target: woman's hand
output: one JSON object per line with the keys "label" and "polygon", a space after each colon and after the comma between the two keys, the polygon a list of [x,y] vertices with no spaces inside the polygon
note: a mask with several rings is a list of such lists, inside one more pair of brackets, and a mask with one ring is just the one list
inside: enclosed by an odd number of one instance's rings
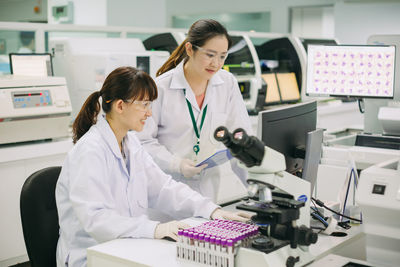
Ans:
{"label": "woman's hand", "polygon": [[252,215],[248,213],[244,212],[232,212],[223,210],[219,208],[218,207],[211,215],[211,219],[221,219],[238,221],[242,222],[246,222],[250,220]]}
{"label": "woman's hand", "polygon": [[154,238],[159,239],[166,237],[169,237],[177,241],[178,237],[177,238],[178,230],[181,229],[190,228],[190,225],[187,224],[179,221],[171,221],[166,223],[158,224],[155,229]]}
{"label": "woman's hand", "polygon": [[196,175],[200,173],[203,169],[207,167],[207,164],[204,164],[200,166],[196,167],[196,166],[195,162],[189,159],[182,159],[180,165],[180,170],[184,177],[187,178],[191,178]]}

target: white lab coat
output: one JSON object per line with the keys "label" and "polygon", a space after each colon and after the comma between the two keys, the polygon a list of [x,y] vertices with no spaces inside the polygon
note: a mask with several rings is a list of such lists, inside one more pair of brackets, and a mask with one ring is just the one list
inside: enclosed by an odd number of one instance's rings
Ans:
{"label": "white lab coat", "polygon": [[185,98],[184,89],[186,89],[186,98],[190,101],[199,129],[203,108],[208,105],[205,121],[200,136],[200,152],[198,156],[198,162],[217,151],[224,148],[223,144],[214,140],[214,130],[221,125],[232,131],[240,127],[245,129],[249,134],[253,135],[250,121],[236,78],[230,73],[224,70],[220,70],[209,80],[204,101],[201,110],[198,105],[194,94],[184,75],[183,68],[183,61],[177,67],[156,78],[156,82],[158,89],[158,98],[153,102],[152,115],[147,121],[143,131],[137,135],[144,146],[164,172],[172,175],[174,179],[185,183],[203,195],[211,198],[215,201],[220,187],[225,187],[220,184],[220,176],[222,172],[229,175],[234,179],[240,179],[244,183],[247,175],[245,171],[237,167],[237,161],[232,159],[230,163],[224,164],[220,167],[211,168],[203,171],[198,175],[190,179],[185,178],[179,172],[178,162],[180,158],[196,159],[193,149],[197,139],[194,130]]}
{"label": "white lab coat", "polygon": [[143,148],[133,132],[129,132],[124,140],[124,151],[127,156],[127,164],[123,159],[115,136],[105,119],[100,115],[97,123],[81,138],[69,153],[63,166],[56,188],[56,200],[59,218],[60,230],[60,236],[57,248],[57,266],[66,266],[66,261],[69,267],[86,266],[86,248],[110,240],[118,238],[153,238],[157,221],[151,221],[145,212],[148,207],[160,210],[179,218],[194,216],[209,218],[211,214],[218,206],[183,184],[175,182],[170,176],[162,172]]}

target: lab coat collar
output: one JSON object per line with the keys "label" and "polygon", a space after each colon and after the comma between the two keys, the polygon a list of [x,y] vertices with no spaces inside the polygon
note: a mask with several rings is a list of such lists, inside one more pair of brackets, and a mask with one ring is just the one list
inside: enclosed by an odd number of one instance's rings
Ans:
{"label": "lab coat collar", "polygon": [[[184,69],[183,71],[184,64],[184,60],[179,63],[173,71],[170,87],[170,89],[186,89],[186,97],[194,108],[198,111],[200,111],[198,107],[197,102],[192,90],[188,90],[191,88],[186,79],[184,75]],[[208,82],[206,96],[202,107],[204,108],[208,103],[210,99],[212,99],[213,92],[215,87],[224,83],[224,81],[221,77],[220,71],[216,72]]]}
{"label": "lab coat collar", "polygon": [[[105,141],[112,151],[116,157],[122,159],[122,155],[118,145],[116,137],[110,126],[104,116],[102,115],[103,116],[99,116],[96,125]],[[136,132],[134,131],[129,131],[125,137],[124,138],[123,144],[124,148],[128,147],[129,152],[134,154],[135,153],[140,149],[140,142],[136,136]]]}
{"label": "lab coat collar", "polygon": [[113,153],[117,158],[122,159],[122,155],[118,145],[116,137],[110,126],[104,116],[102,115],[103,116],[98,116],[96,126],[99,130],[104,140],[109,147]]}

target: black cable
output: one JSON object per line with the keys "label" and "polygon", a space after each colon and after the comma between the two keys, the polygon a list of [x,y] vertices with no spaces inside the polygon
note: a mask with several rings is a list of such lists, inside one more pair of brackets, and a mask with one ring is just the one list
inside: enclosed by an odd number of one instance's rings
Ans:
{"label": "black cable", "polygon": [[[355,180],[355,175],[354,170],[352,167],[351,171],[348,184],[348,187],[347,187],[345,199],[343,207],[343,214],[345,213],[347,200],[350,187],[351,183],[351,180],[353,176]],[[343,221],[343,216],[341,219],[342,223]],[[354,177],[353,175],[354,173]]]}
{"label": "black cable", "polygon": [[324,218],[323,213],[322,215],[316,206],[315,202],[311,199],[312,204],[314,205],[315,211],[315,212],[323,218],[325,219],[325,216]]}
{"label": "black cable", "polygon": [[363,107],[361,105],[361,101],[363,104],[363,101],[360,97],[358,100],[357,98],[358,104],[358,105],[360,113],[364,113],[365,111]]}
{"label": "black cable", "polygon": [[318,206],[323,207],[332,212],[338,215],[348,219],[362,223],[362,220],[350,217],[333,210],[328,207],[321,201],[312,197],[311,199],[315,201]]}

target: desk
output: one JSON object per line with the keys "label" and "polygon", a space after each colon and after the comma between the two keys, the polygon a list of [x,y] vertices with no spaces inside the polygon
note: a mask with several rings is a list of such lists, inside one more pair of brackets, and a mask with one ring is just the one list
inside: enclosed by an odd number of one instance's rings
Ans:
{"label": "desk", "polygon": [[[138,266],[166,266],[170,267],[177,266],[197,266],[199,265],[185,263],[181,262],[176,259],[176,248],[175,243],[163,240],[143,239],[119,239],[111,241],[91,247],[87,251],[88,267],[95,267],[111,266],[115,267]],[[320,235],[318,242],[310,247],[310,258],[303,264],[307,264],[313,261],[321,258],[331,253],[334,253],[341,248],[347,247],[355,242],[359,241],[363,236],[360,227],[353,227],[348,233],[347,237],[333,237]],[[245,265],[234,263],[238,266],[247,266]]]}

